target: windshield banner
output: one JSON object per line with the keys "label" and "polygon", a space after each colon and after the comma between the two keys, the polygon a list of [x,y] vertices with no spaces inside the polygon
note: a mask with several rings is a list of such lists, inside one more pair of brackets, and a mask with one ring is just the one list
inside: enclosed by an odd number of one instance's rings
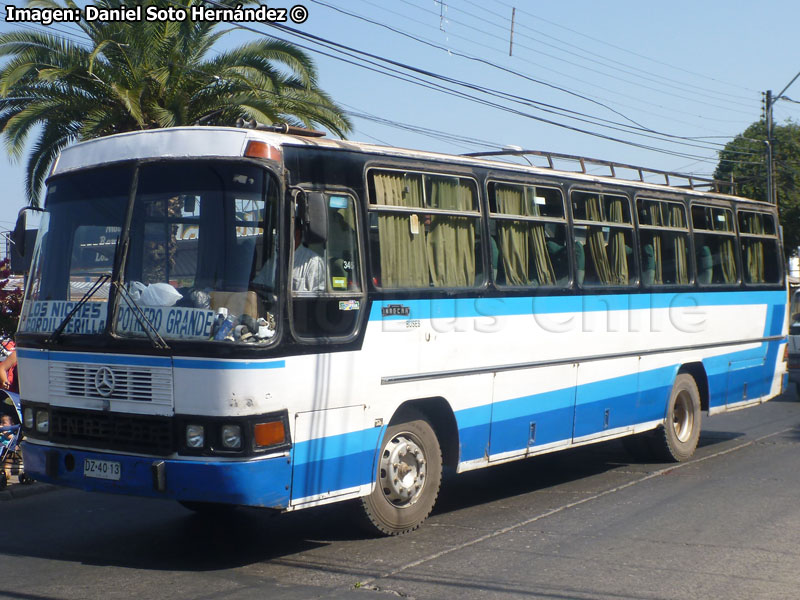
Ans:
{"label": "windshield banner", "polygon": [[[141,311],[162,337],[174,339],[210,339],[214,316],[213,310],[182,307],[166,307],[142,306]],[[27,333],[48,333],[54,331],[78,302],[58,301],[35,301],[20,322],[19,331]],[[64,334],[97,334],[104,331],[106,318],[106,302],[90,302],[81,306],[64,329]],[[131,307],[122,305],[119,309],[117,321],[117,333],[146,336],[145,330]]]}
{"label": "windshield banner", "polygon": [[[49,333],[54,331],[79,302],[68,301],[33,301],[28,311],[20,317],[19,331],[27,333]],[[87,302],[78,309],[64,329],[64,334],[94,334],[102,332],[105,326],[107,302]]]}
{"label": "windshield banner", "polygon": [[[142,306],[141,311],[154,328],[162,337],[172,339],[210,339],[214,315],[213,310],[183,307],[166,307]],[[146,331],[137,318],[134,310],[127,306],[120,306],[117,322],[117,333],[146,335]]]}

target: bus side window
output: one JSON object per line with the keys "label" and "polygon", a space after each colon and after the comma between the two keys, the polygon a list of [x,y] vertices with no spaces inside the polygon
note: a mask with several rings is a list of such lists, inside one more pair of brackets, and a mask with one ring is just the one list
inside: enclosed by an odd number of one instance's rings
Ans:
{"label": "bus side window", "polygon": [[356,255],[356,237],[354,228],[348,221],[349,216],[342,208],[331,213],[329,223],[329,232],[327,252],[329,283],[331,291],[359,290],[358,272],[355,268],[354,262]]}

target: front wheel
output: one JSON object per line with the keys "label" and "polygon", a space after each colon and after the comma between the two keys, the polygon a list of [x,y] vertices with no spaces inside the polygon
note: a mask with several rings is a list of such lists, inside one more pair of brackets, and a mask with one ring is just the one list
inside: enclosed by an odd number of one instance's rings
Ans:
{"label": "front wheel", "polygon": [[698,444],[701,426],[701,409],[699,392],[694,378],[690,375],[683,373],[677,376],[671,393],[664,425],[659,430],[655,439],[654,449],[657,453],[659,458],[669,461],[681,462],[689,459],[693,454]]}
{"label": "front wheel", "polygon": [[441,449],[434,430],[426,418],[418,412],[408,411],[405,421],[389,426],[383,440],[377,465],[375,487],[371,494],[362,499],[362,506],[369,525],[383,535],[400,535],[417,529],[431,512],[439,492],[442,472]]}

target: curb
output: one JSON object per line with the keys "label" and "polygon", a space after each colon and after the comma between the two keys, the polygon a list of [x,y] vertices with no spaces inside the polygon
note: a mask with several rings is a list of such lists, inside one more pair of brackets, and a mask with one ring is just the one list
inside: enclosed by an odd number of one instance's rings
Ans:
{"label": "curb", "polygon": [[13,500],[41,494],[56,490],[57,486],[40,482],[34,482],[29,484],[12,484],[0,491],[0,502]]}

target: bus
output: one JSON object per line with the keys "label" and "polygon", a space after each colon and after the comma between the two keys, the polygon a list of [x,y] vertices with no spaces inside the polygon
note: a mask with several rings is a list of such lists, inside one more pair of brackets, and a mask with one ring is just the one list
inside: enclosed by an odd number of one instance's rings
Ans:
{"label": "bus", "polygon": [[781,393],[786,382],[787,293],[776,207],[664,176],[664,182],[622,177],[610,162],[602,173],[554,167],[502,156],[455,156],[332,139],[287,127],[194,127],[125,133],[75,144],[61,152],[50,175],[17,336],[27,473],[37,480],[84,490],[168,499],[200,512],[246,505],[288,511],[352,499],[364,521],[378,534],[393,535],[415,530],[430,514],[439,493],[443,468],[464,472],[618,437],[664,461],[686,461],[697,447],[702,417],[762,403]]}

